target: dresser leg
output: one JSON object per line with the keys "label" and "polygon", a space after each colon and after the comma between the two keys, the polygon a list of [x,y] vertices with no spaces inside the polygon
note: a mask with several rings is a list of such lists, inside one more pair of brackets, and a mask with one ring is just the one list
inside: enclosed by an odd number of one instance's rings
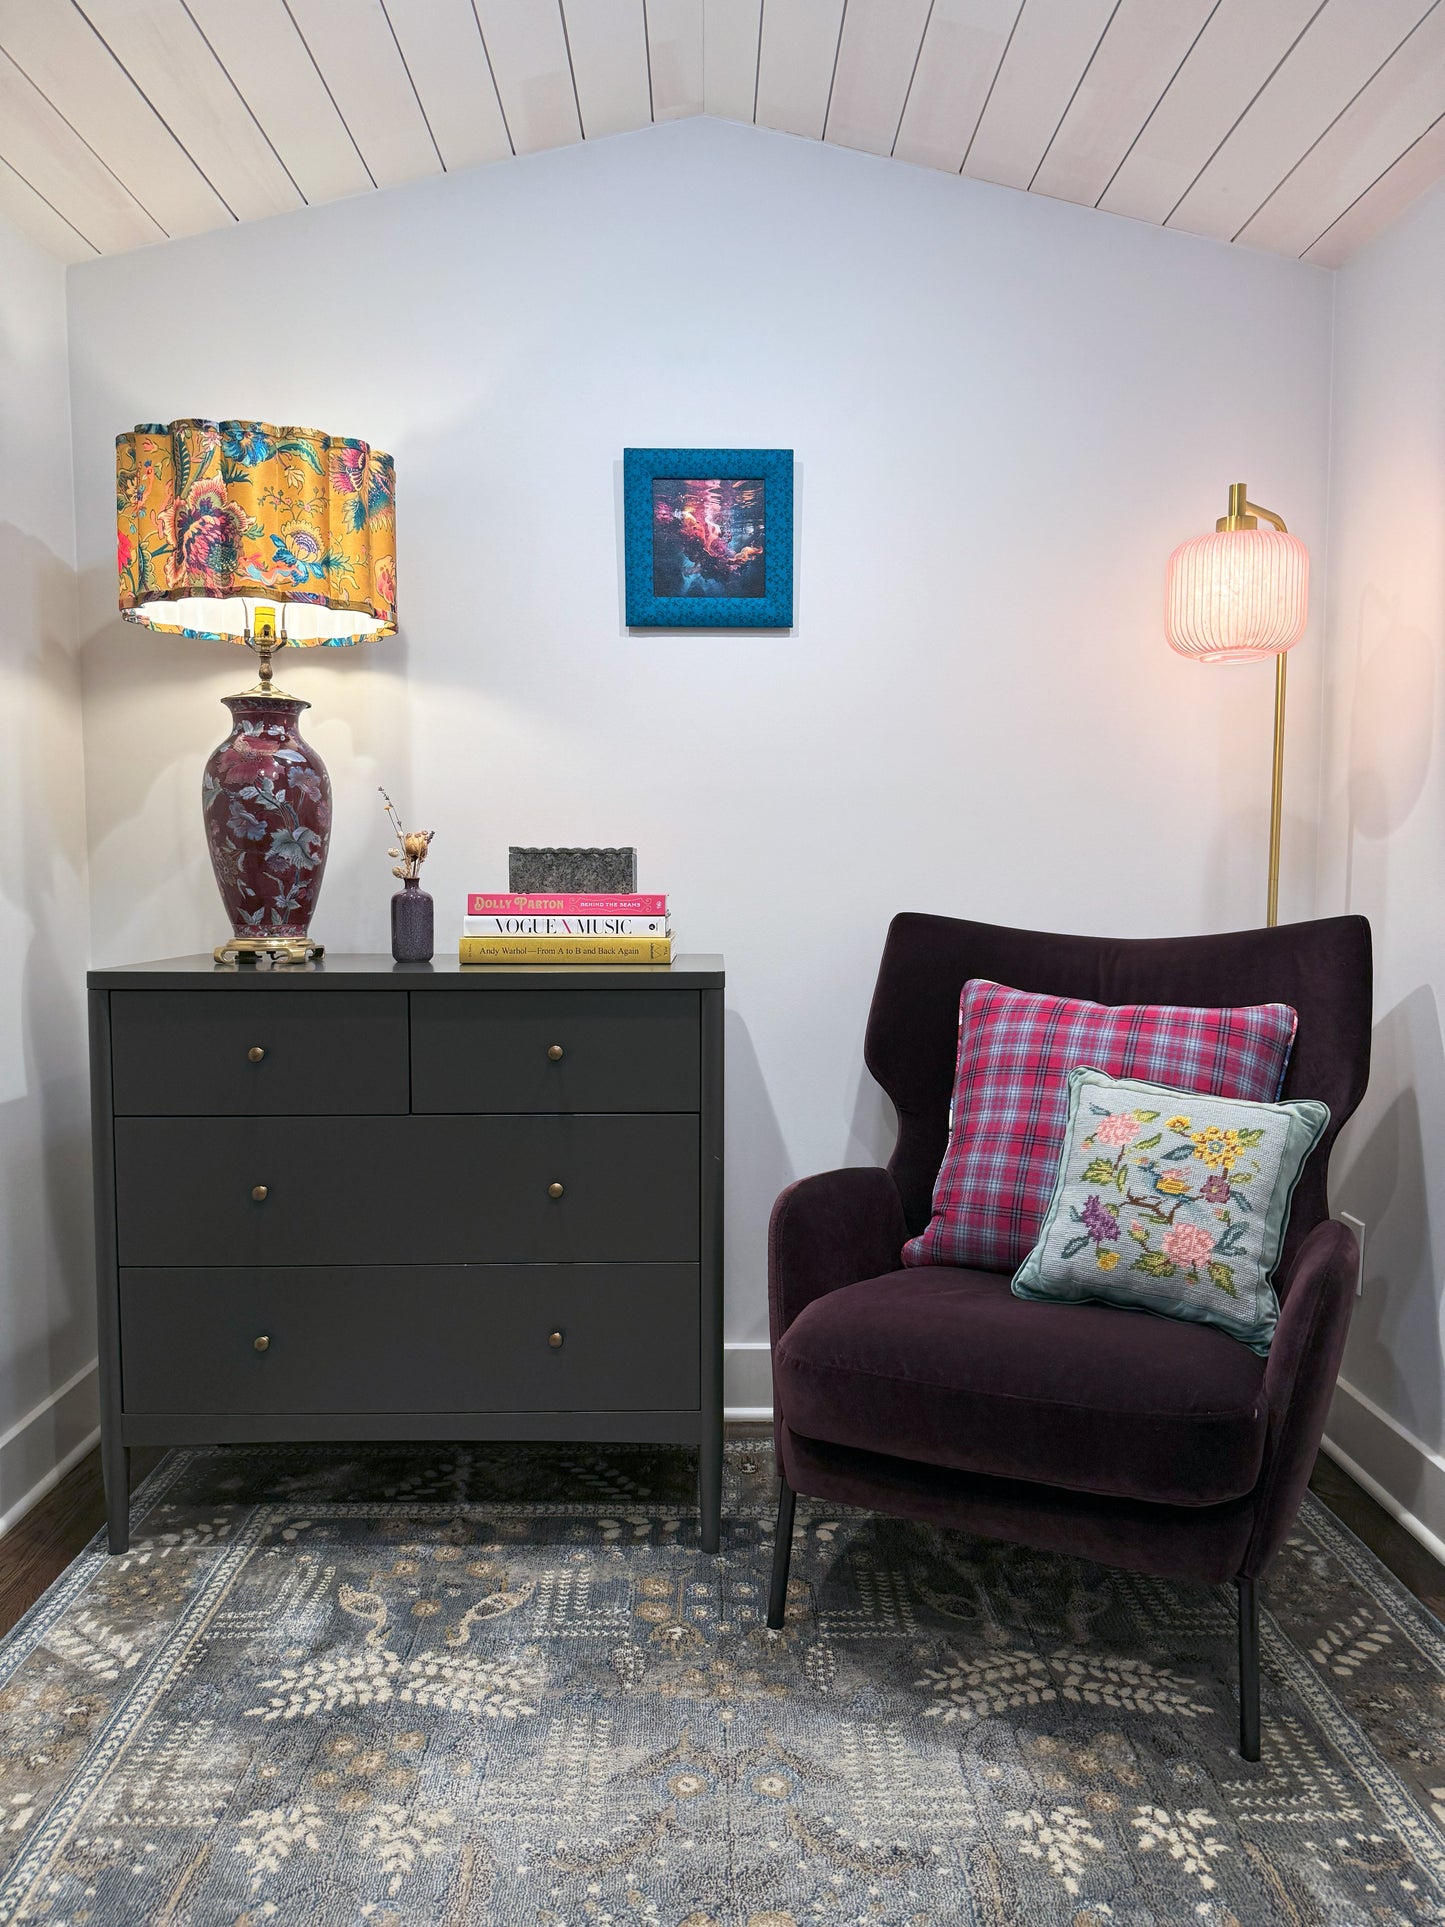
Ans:
{"label": "dresser leg", "polygon": [[700,1447],[698,1475],[701,1549],[707,1553],[715,1553],[719,1550],[723,1448],[721,1417],[707,1425]]}
{"label": "dresser leg", "polygon": [[112,1555],[127,1552],[129,1544],[130,1451],[107,1430],[103,1430],[101,1446],[103,1478],[106,1506],[109,1551]]}

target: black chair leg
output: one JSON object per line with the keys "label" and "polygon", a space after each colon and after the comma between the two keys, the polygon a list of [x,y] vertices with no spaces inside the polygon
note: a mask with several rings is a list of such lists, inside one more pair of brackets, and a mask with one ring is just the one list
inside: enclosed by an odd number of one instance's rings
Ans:
{"label": "black chair leg", "polygon": [[1258,1762],[1260,1758],[1260,1661],[1258,1589],[1256,1579],[1241,1576],[1237,1581],[1240,1709],[1240,1753],[1247,1762]]}
{"label": "black chair leg", "polygon": [[787,1588],[791,1556],[796,1496],[786,1481],[780,1480],[780,1484],[772,1572],[766,1623],[771,1629],[781,1629],[784,1623]]}

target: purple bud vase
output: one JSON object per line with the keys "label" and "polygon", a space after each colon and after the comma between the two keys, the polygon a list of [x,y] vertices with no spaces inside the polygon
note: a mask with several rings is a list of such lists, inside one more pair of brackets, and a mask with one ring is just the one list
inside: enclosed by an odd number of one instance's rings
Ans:
{"label": "purple bud vase", "polygon": [[432,896],[419,888],[419,877],[405,877],[402,890],[391,897],[392,956],[397,962],[423,962],[432,959],[434,947],[434,904]]}

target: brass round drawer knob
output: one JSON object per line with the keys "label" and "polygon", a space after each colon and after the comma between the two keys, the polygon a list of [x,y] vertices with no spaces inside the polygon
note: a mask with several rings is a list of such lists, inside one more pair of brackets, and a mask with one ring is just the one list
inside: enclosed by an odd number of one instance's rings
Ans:
{"label": "brass round drawer knob", "polygon": [[554,1062],[560,1061],[564,1055],[564,1050],[562,1046],[558,1044],[553,1044],[548,1048],[547,1055],[550,1060]]}
{"label": "brass round drawer knob", "polygon": [[554,1200],[562,1197],[564,1190],[563,1184],[559,1182],[552,1182],[547,1188],[548,1196]]}
{"label": "brass round drawer knob", "polygon": [[266,1054],[264,1047],[258,1045],[250,1047],[247,1053],[249,1061],[253,1063],[260,1063],[264,1058]]}
{"label": "brass round drawer knob", "polygon": [[553,1330],[548,1335],[548,1341],[549,1347],[556,1349],[561,1347],[563,1343],[563,1333],[559,1330]]}
{"label": "brass round drawer knob", "polygon": [[250,1194],[252,1200],[256,1202],[264,1202],[268,1195],[268,1187],[263,1184],[258,1184],[252,1187]]}
{"label": "brass round drawer knob", "polygon": [[271,1341],[268,1335],[259,1335],[253,1339],[253,1349],[259,1353],[267,1352]]}

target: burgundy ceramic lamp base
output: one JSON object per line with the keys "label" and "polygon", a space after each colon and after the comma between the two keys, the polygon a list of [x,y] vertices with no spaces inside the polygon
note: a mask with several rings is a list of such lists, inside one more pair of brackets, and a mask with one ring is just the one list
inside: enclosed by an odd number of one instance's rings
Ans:
{"label": "burgundy ceramic lamp base", "polygon": [[300,736],[297,719],[308,703],[267,688],[224,699],[234,721],[230,736],[210,754],[203,777],[203,812],[213,871],[234,934],[213,952],[217,962],[301,963],[323,955],[324,948],[308,934],[326,863],[331,822],[331,786],[323,761]]}

